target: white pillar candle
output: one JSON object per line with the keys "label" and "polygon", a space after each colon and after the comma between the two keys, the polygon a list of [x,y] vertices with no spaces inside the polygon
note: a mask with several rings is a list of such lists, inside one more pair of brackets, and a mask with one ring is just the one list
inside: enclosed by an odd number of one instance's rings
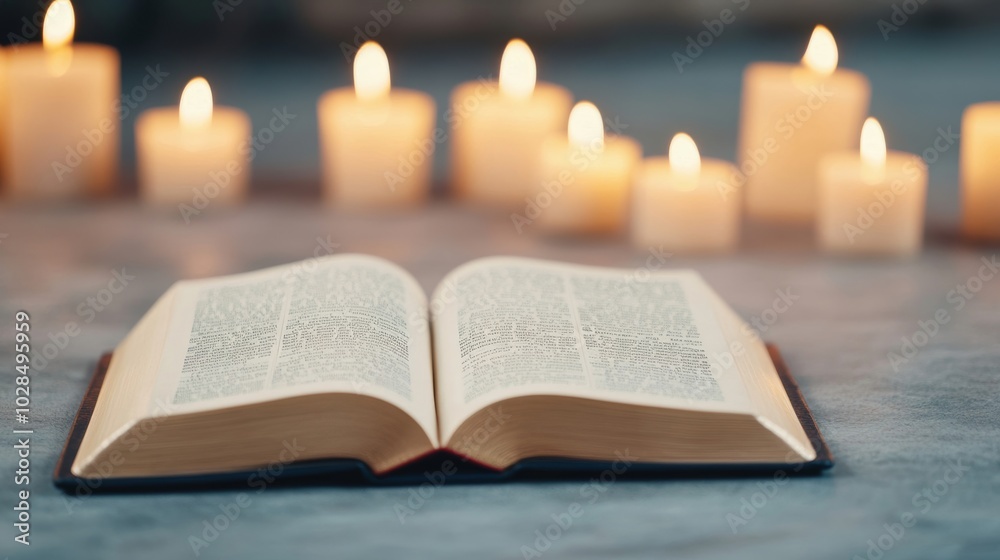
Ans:
{"label": "white pillar candle", "polygon": [[[558,234],[615,234],[621,231],[626,218],[630,184],[635,167],[642,155],[640,145],[633,139],[623,136],[605,136],[601,114],[591,102],[580,102],[575,105],[569,116],[567,135],[550,138],[541,148],[540,180],[534,181],[536,188],[534,195],[525,201],[530,209],[532,204],[539,209],[536,220],[540,229]],[[531,210],[526,210],[525,215],[532,215]]]}
{"label": "white pillar candle", "polygon": [[677,253],[724,252],[734,249],[738,245],[740,221],[740,200],[728,185],[737,170],[731,163],[714,159],[701,159],[697,146],[690,136],[682,133],[674,136],[670,144],[667,158],[659,157],[645,159],[637,171],[633,189],[632,222],[632,242],[641,248],[661,247],[666,251]]}
{"label": "white pillar candle", "polygon": [[325,199],[336,206],[363,207],[405,206],[423,202],[429,194],[434,146],[440,140],[433,135],[435,116],[435,104],[430,96],[419,91],[391,88],[388,61],[384,51],[377,43],[367,42],[359,50],[354,61],[354,88],[340,88],[328,92],[321,97],[318,106],[323,192]]}
{"label": "white pillar candle", "polygon": [[536,66],[532,52],[522,40],[514,39],[508,45],[502,55],[498,82],[474,81],[461,84],[452,92],[450,113],[452,186],[460,198],[472,202],[508,209],[522,203],[525,196],[533,191],[532,180],[538,176],[538,154],[544,141],[565,126],[573,96],[565,88],[549,83],[536,83]]}
{"label": "white pillar candle", "polygon": [[204,78],[198,77],[191,80],[183,90],[178,107],[155,108],[143,112],[136,121],[136,149],[140,196],[144,202],[163,205],[186,204],[199,211],[210,204],[235,202],[243,199],[246,194],[250,171],[248,138],[251,134],[251,123],[246,113],[233,107],[214,106],[210,86]]}
{"label": "white pillar candle", "polygon": [[854,146],[869,105],[870,88],[867,78],[858,72],[837,68],[838,52],[832,35],[824,26],[816,26],[801,64],[757,63],[749,65],[744,74],[740,132],[737,162],[745,182],[747,212],[754,219],[804,223],[814,219],[816,208],[816,166],[820,158],[827,153],[846,150]]}
{"label": "white pillar candle", "polygon": [[927,167],[918,155],[900,152],[887,152],[885,139],[881,127],[875,119],[869,117],[862,130],[860,151],[844,152],[827,155],[821,160],[819,170],[819,208],[817,231],[820,244],[825,250],[838,253],[905,256],[919,253],[922,243],[927,183]]}
{"label": "white pillar candle", "polygon": [[967,108],[963,115],[961,135],[961,168],[962,224],[963,234],[972,239],[1000,241],[1000,102],[974,104]]}
{"label": "white pillar candle", "polygon": [[72,44],[76,18],[69,0],[56,0],[48,8],[42,25],[43,45],[24,45],[8,52],[5,78],[0,81],[0,97],[5,99],[2,134],[3,182],[10,197],[26,199],[72,198],[87,195],[103,195],[112,191],[117,181],[120,135],[116,106],[120,93],[120,67],[118,51],[106,46],[93,44]]}

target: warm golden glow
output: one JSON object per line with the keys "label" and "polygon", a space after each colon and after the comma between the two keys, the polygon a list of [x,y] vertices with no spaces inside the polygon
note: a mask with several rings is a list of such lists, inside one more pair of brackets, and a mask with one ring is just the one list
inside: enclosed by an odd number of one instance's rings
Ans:
{"label": "warm golden glow", "polygon": [[181,126],[185,129],[200,129],[208,127],[212,122],[213,104],[212,91],[207,81],[202,77],[196,77],[189,81],[181,94],[179,112]]}
{"label": "warm golden glow", "polygon": [[813,32],[802,60],[803,64],[815,72],[825,75],[832,74],[836,69],[838,62],[838,49],[832,33],[823,25],[817,25]]}
{"label": "warm golden glow", "polygon": [[526,99],[531,97],[536,83],[536,66],[534,57],[529,47],[523,40],[513,39],[508,44],[502,56],[499,73],[499,88],[503,94],[516,99]]}
{"label": "warm golden glow", "polygon": [[362,45],[356,55],[353,68],[355,89],[357,97],[364,100],[376,100],[386,97],[390,90],[390,73],[386,53],[378,43],[369,41]]}
{"label": "warm golden glow", "polygon": [[73,7],[69,0],[54,0],[48,7],[43,21],[42,36],[43,45],[46,50],[52,50],[59,49],[71,43],[73,39],[75,28],[75,16]]}
{"label": "warm golden glow", "polygon": [[700,154],[694,141],[687,133],[678,133],[672,138],[668,150],[668,159],[673,176],[676,180],[675,185],[683,190],[690,190],[697,186],[698,178],[700,174],[701,164]]}
{"label": "warm golden glow", "polygon": [[586,101],[580,101],[573,107],[569,116],[568,135],[570,143],[578,147],[602,150],[604,145],[604,129],[602,117],[598,109],[593,103]]}
{"label": "warm golden glow", "polygon": [[860,142],[860,151],[863,164],[868,173],[880,174],[884,171],[886,160],[887,150],[885,137],[881,126],[875,118],[870,117],[866,119],[863,125]]}

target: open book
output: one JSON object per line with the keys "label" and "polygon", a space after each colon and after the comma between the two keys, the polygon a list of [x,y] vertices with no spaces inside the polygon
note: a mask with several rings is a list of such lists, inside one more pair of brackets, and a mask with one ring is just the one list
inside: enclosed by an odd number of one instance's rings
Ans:
{"label": "open book", "polygon": [[292,456],[298,461],[339,458],[360,459],[379,476],[436,451],[447,450],[498,472],[531,457],[610,461],[624,453],[646,464],[799,464],[815,460],[818,453],[804,430],[765,347],[752,330],[691,270],[645,273],[508,257],[485,258],[467,263],[446,276],[429,301],[416,281],[399,266],[372,256],[346,254],[225,277],[178,282],[161,297],[115,351],[71,466],[72,475],[79,478],[163,477],[246,471]]}

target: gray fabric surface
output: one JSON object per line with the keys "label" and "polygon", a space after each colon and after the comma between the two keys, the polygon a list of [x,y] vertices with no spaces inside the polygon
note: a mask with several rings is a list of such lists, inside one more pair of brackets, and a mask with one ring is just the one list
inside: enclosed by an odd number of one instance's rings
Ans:
{"label": "gray fabric surface", "polygon": [[[947,293],[977,273],[981,257],[996,254],[997,248],[968,247],[935,237],[921,258],[912,261],[844,260],[815,254],[809,232],[752,230],[738,256],[667,259],[666,266],[696,268],[743,317],[768,319],[776,290],[789,290],[798,298],[762,335],[779,345],[839,463],[823,477],[791,480],[773,488],[760,479],[629,482],[627,473],[611,484],[584,491],[581,481],[440,487],[401,524],[396,513],[411,497],[409,488],[355,488],[247,489],[251,501],[200,555],[205,558],[330,557],[522,558],[558,516],[580,503],[579,516],[542,552],[545,558],[683,557],[798,558],[818,553],[821,557],[866,557],[869,538],[888,546],[883,558],[996,558],[1000,542],[1000,416],[998,410],[1000,274],[957,311]],[[165,288],[180,278],[232,273],[307,258],[327,235],[340,252],[366,252],[386,257],[411,270],[428,292],[451,268],[480,255],[515,254],[613,266],[642,267],[649,253],[618,241],[572,242],[516,234],[508,221],[437,202],[420,213],[352,217],[324,211],[308,203],[264,199],[235,211],[219,209],[186,225],[171,215],[142,211],[125,201],[79,209],[0,209],[0,230],[9,234],[0,245],[0,365],[11,370],[13,313],[19,308],[31,312],[35,344],[44,343],[70,320],[81,324],[81,331],[33,380],[32,531],[30,548],[12,544],[13,526],[6,522],[0,552],[13,558],[194,558],[189,536],[200,536],[205,522],[236,502],[238,491],[66,498],[48,480],[93,364],[100,353],[115,346]],[[943,307],[951,318],[911,360],[894,370],[887,355]],[[87,324],[76,308],[105,286],[120,267],[136,278]],[[0,497],[12,520],[14,458],[10,433],[0,458]],[[6,377],[0,416],[12,425],[11,376]],[[886,532],[908,512],[916,521],[897,538]],[[936,502],[913,497],[936,484]],[[957,463],[963,474],[958,478],[947,469]]]}

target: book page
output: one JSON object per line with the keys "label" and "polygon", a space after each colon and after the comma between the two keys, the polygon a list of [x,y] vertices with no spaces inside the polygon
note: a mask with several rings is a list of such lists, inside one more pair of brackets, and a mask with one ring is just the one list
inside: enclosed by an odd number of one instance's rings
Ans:
{"label": "book page", "polygon": [[180,283],[154,397],[174,413],[218,408],[321,392],[345,392],[367,395],[390,402],[414,417],[433,441],[437,442],[430,344],[426,322],[426,298],[416,281],[400,268],[382,259],[360,255],[340,255],[234,276]]}
{"label": "book page", "polygon": [[454,271],[439,287],[432,300],[435,354],[441,438],[445,442],[467,416],[498,401],[524,395],[565,395],[643,405],[730,412],[753,412],[738,372],[715,369],[711,360],[725,351],[727,345],[703,281],[692,271],[637,274],[632,270],[605,269],[517,258],[502,257],[477,260]]}

